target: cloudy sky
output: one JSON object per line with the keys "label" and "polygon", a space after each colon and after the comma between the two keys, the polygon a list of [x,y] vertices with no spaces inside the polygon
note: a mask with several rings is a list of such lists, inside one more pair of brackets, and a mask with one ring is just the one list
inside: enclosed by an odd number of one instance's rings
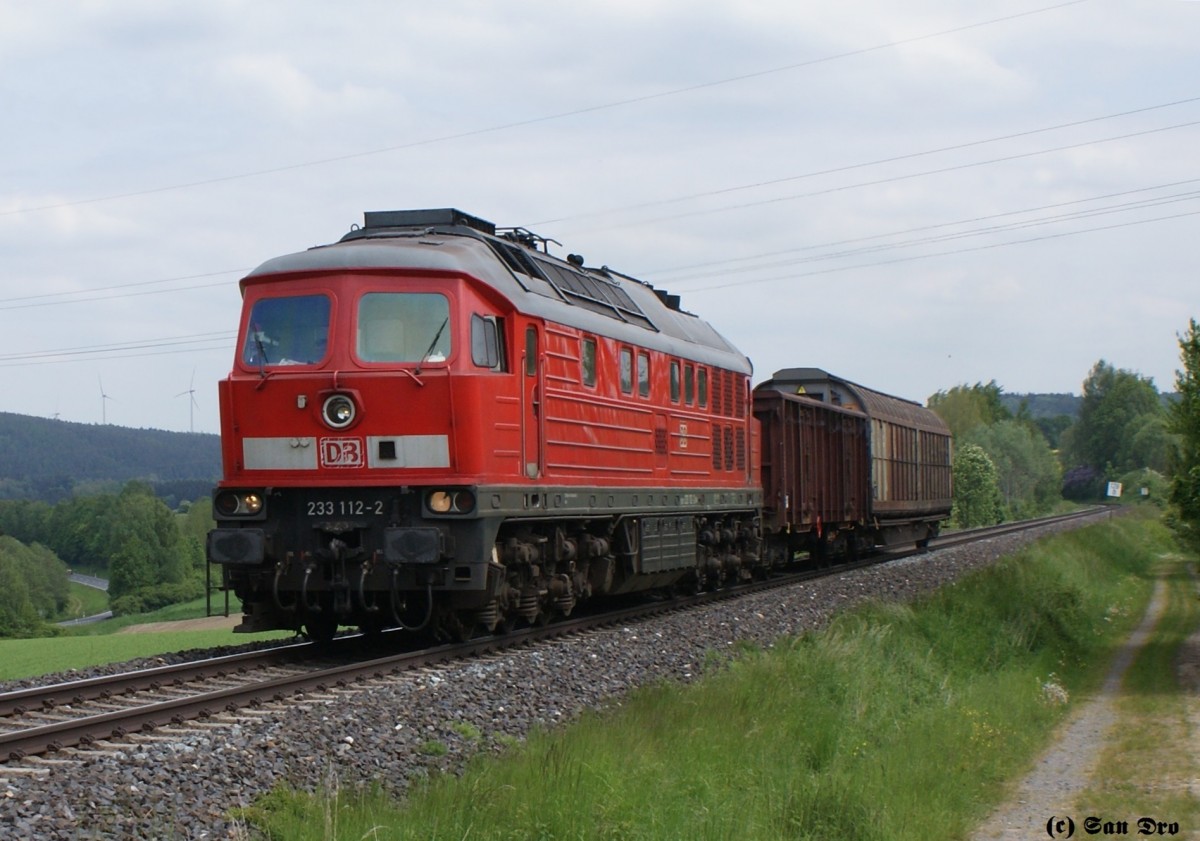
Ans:
{"label": "cloudy sky", "polygon": [[1075,392],[1099,358],[1151,378],[1170,391],[1179,362],[1177,336],[1200,311],[1197,269],[1200,175],[1200,3],[1187,0],[1015,0],[1000,5],[950,0],[799,2],[792,0],[527,0],[523,3],[271,0],[0,2],[0,411],[126,426],[217,432],[216,382],[230,369],[239,305],[237,279],[265,259],[335,240],[371,210],[453,206],[503,225],[527,227],[586,257],[682,295],[684,308],[705,317],[754,360],[758,381],[785,366],[818,366],[877,389],[920,400],[957,384],[995,380],[1008,392]]}

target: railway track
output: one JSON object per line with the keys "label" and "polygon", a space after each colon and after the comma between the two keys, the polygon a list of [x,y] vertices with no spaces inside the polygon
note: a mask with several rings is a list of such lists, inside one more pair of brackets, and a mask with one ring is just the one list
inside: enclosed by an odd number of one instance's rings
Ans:
{"label": "railway track", "polygon": [[694,596],[632,606],[496,636],[373,657],[364,656],[360,641],[351,638],[323,648],[306,643],[0,694],[0,768],[29,758],[99,745],[215,717],[303,699],[308,695],[347,689],[402,672],[580,633],[599,627],[635,622],[647,617],[797,583],[911,555],[1095,515],[1092,510],[1051,518],[951,534],[934,540],[928,549],[900,552],[821,570],[810,570]]}

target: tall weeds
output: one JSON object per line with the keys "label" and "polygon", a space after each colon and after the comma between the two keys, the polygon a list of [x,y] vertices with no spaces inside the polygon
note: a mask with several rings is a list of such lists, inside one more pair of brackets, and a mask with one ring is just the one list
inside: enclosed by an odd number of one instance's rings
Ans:
{"label": "tall weeds", "polygon": [[[538,734],[506,758],[479,760],[464,777],[435,779],[414,793],[397,812],[376,797],[344,804],[340,823],[348,840],[360,829],[386,826],[388,838],[555,839],[831,839],[877,841],[955,837],[977,822],[1000,795],[1003,782],[1022,769],[1075,700],[1097,685],[1112,650],[1140,614],[1149,590],[1148,570],[1170,539],[1157,523],[1128,519],[1053,538],[913,604],[875,604],[840,616],[825,631],[782,642],[769,651],[747,653],[697,685],[648,687],[608,712],[589,714],[562,731]],[[274,838],[301,838],[302,823],[272,823],[295,810],[293,802],[259,816]]]}

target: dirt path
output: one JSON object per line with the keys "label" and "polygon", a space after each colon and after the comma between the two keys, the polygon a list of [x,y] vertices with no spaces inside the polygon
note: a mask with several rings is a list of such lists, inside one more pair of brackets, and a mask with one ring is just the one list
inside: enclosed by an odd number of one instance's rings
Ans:
{"label": "dirt path", "polygon": [[1044,754],[1007,803],[994,812],[971,837],[971,841],[1021,841],[1047,837],[1047,823],[1052,816],[1072,815],[1076,799],[1089,785],[1109,731],[1117,719],[1116,702],[1124,675],[1137,653],[1146,643],[1166,605],[1167,585],[1159,578],[1150,604],[1142,621],[1119,651],[1097,696],[1085,703],[1066,724],[1054,745]]}

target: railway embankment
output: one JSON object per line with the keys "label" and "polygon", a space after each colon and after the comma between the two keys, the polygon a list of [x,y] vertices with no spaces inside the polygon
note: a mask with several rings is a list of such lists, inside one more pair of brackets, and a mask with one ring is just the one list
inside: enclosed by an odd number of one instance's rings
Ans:
{"label": "railway embankment", "polygon": [[[340,837],[357,837],[384,826],[394,837],[500,837],[761,838],[917,839],[966,837],[983,825],[1066,724],[1105,692],[1111,663],[1146,613],[1156,578],[1181,576],[1183,563],[1162,526],[1145,519],[1127,518],[1049,539],[930,593],[915,595],[902,584],[791,638],[756,647],[743,642],[738,659],[709,656],[705,679],[687,687],[669,681],[643,688],[564,729],[536,730],[525,745],[499,760],[478,761],[461,777],[439,777],[410,791],[402,808],[384,792],[365,797],[343,786],[327,786],[315,797],[278,791],[243,816],[278,837],[306,838],[302,827],[338,825]],[[1036,805],[1038,836],[1064,817],[1076,820],[1081,833],[1087,818],[1106,814],[1136,830],[1142,817],[1194,832],[1193,812],[1174,807],[1165,790],[1196,770],[1188,751],[1177,751],[1176,766],[1156,789],[1151,765],[1134,775],[1119,743],[1103,747],[1101,768],[1121,768],[1129,786],[1113,789],[1098,776],[1084,787],[1090,800],[1064,787]],[[1188,697],[1169,668],[1138,684],[1168,706]],[[1176,658],[1183,639],[1167,635],[1147,647],[1163,664]],[[1182,632],[1195,618],[1173,609],[1171,626]],[[1152,712],[1139,725],[1152,735],[1158,725]]]}
{"label": "railway embankment", "polygon": [[251,837],[254,828],[277,838],[450,837],[577,837],[918,838],[967,837],[1075,709],[1100,686],[1110,655],[1142,614],[1165,535],[1155,524],[1126,520],[1067,534],[1067,524],[1048,528],[1059,536],[1030,548],[1030,535],[1008,535],[632,625],[323,692],[189,727],[170,727],[133,743],[69,752],[29,774],[0,774],[0,838]]}

